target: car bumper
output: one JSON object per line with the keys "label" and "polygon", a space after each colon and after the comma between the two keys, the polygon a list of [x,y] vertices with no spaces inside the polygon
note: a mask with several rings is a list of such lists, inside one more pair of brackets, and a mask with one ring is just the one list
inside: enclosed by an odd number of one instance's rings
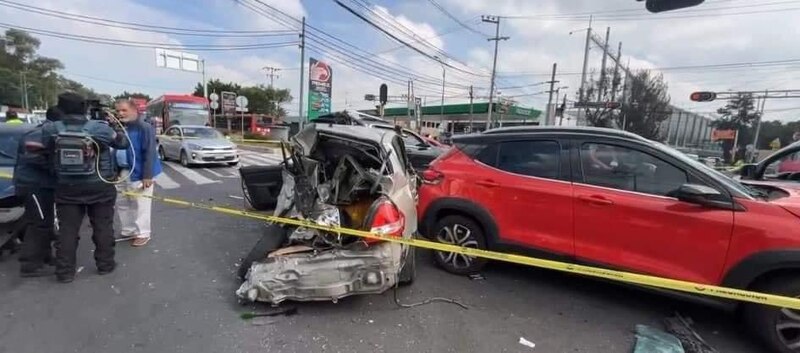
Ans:
{"label": "car bumper", "polygon": [[226,150],[224,151],[188,151],[187,156],[191,164],[207,164],[230,163],[239,163],[239,152],[236,150]]}
{"label": "car bumper", "polygon": [[358,294],[380,294],[393,287],[397,282],[402,260],[402,245],[394,243],[379,243],[364,249],[354,250],[334,249],[317,253],[311,252],[274,256],[252,265],[245,281],[236,292],[237,296],[248,301],[257,301],[278,304],[286,300],[301,301],[336,301],[341,298]]}

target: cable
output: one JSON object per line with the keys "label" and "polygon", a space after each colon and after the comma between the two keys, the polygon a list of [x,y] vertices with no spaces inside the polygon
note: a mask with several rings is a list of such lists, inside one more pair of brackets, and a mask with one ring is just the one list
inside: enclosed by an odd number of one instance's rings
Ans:
{"label": "cable", "polygon": [[428,0],[433,6],[452,20],[462,27],[482,37],[486,38],[491,36],[481,32],[468,25],[464,23],[444,8],[444,7],[434,0]]}
{"label": "cable", "polygon": [[346,5],[339,0],[333,0],[339,5],[352,14],[385,34],[394,40],[405,45],[420,54],[432,60],[439,62],[443,65],[460,72],[475,76],[483,77],[485,76],[461,69],[441,60],[437,60],[433,55],[428,54],[392,33],[382,27]]}
{"label": "cable", "polygon": [[240,45],[204,45],[157,43],[121,40],[72,34],[67,34],[45,30],[8,24],[4,23],[0,23],[0,28],[5,28],[23,30],[28,32],[45,36],[84,42],[127,47],[150,48],[177,49],[189,49],[197,51],[216,51],[239,50],[248,50],[274,48],[296,45],[297,41],[291,42],[267,43]]}
{"label": "cable", "polygon": [[[633,18],[635,17],[593,17],[593,20],[602,22],[637,21],[675,20],[676,19],[703,18],[716,17],[731,16],[748,15],[768,13],[794,11],[800,10],[800,7],[796,7],[792,8],[786,8],[770,10],[764,10],[741,12],[732,13],[712,14],[681,15],[665,16],[643,17]],[[527,18],[524,20],[541,21],[562,21],[583,22],[589,19],[589,15],[585,17],[577,18]]]}
{"label": "cable", "polygon": [[[695,70],[700,70],[707,71],[710,69],[717,69],[721,70],[728,69],[751,68],[769,67],[783,65],[800,63],[800,59],[786,59],[782,60],[778,60],[757,62],[742,62],[734,63],[714,64],[696,65],[680,66],[664,67],[644,68],[653,71],[672,71]],[[507,72],[505,73],[498,73],[498,75],[505,76],[528,76],[551,75],[551,73],[514,72]],[[557,72],[556,75],[581,75],[581,72]]]}
{"label": "cable", "polygon": [[[552,14],[534,15],[521,15],[497,16],[506,19],[554,20],[565,20],[569,19],[576,20],[587,20],[591,15],[595,20],[612,19],[633,19],[633,18],[645,20],[654,19],[675,18],[679,18],[700,13],[736,9],[761,7],[790,4],[796,4],[800,1],[795,0],[766,3],[754,4],[724,7],[707,7],[695,9],[685,10],[665,16],[656,15],[649,13],[642,9],[633,9],[613,11],[601,11],[577,13]],[[711,14],[705,16],[720,16],[738,14],[740,13],[724,13],[720,14]],[[770,10],[760,10],[758,13],[763,11],[772,12],[782,11],[786,9],[772,9]],[[620,12],[642,12],[638,14],[625,14]],[[609,14],[604,16],[602,14]]]}
{"label": "cable", "polygon": [[293,31],[230,31],[193,29],[158,26],[139,23],[119,21],[70,13],[63,13],[49,9],[22,4],[16,2],[5,0],[0,0],[0,6],[4,6],[28,12],[36,13],[41,15],[71,20],[86,23],[101,25],[111,27],[150,32],[191,36],[220,37],[248,37],[279,36],[297,34]]}
{"label": "cable", "polygon": [[106,179],[101,175],[100,168],[100,158],[99,154],[101,149],[98,143],[92,138],[89,139],[93,142],[96,147],[98,152],[96,156],[96,173],[100,180],[105,183],[114,185],[122,183],[128,180],[131,176],[135,168],[136,156],[135,152],[132,148],[133,144],[127,132],[127,130],[119,119],[117,119],[114,115],[107,111],[111,119],[119,125],[124,135],[129,143],[129,148],[132,149],[132,162],[131,167],[128,173],[124,178],[120,178],[115,181],[111,181]]}

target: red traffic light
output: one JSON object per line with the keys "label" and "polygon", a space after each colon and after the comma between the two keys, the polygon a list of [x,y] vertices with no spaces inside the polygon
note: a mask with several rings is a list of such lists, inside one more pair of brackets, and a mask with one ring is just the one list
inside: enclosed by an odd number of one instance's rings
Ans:
{"label": "red traffic light", "polygon": [[690,96],[690,100],[697,102],[703,102],[712,101],[716,99],[716,93],[712,92],[693,92]]}

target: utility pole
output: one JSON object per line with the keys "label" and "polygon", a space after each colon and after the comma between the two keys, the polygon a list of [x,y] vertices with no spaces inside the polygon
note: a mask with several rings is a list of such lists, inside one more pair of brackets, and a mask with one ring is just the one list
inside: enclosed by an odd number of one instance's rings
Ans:
{"label": "utility pole", "polygon": [[618,86],[619,75],[619,71],[621,55],[622,46],[622,42],[619,42],[618,50],[617,55],[617,59],[615,60],[615,64],[614,75],[612,79],[612,83],[611,100],[612,102],[615,101],[616,95],[616,90]]}
{"label": "utility pole", "polygon": [[486,15],[481,17],[483,22],[494,23],[496,26],[496,30],[495,37],[486,39],[489,41],[494,41],[495,43],[492,72],[491,76],[488,108],[486,130],[491,129],[493,105],[494,93],[498,50],[499,40],[507,40],[511,37],[505,36],[501,38],[499,34],[500,24],[500,17],[488,15]]}
{"label": "utility pole", "polygon": [[603,54],[601,68],[600,79],[600,83],[598,91],[598,97],[597,101],[602,101],[605,92],[606,80],[607,76],[606,73],[606,69],[608,50],[608,45],[610,34],[610,27],[607,27],[606,35],[605,40],[603,47]]}
{"label": "utility pole", "polygon": [[[623,87],[621,95],[622,97],[621,101],[623,104],[628,101],[626,100],[630,97],[627,97],[627,92],[628,78],[630,71],[629,72],[629,67],[630,59],[628,59],[628,63],[627,63],[625,71],[626,73],[623,83]],[[624,131],[626,130],[627,118],[627,110],[629,109],[625,109],[624,111],[623,109],[623,121],[622,130]],[[677,140],[676,143],[677,145]]]}
{"label": "utility pole", "polygon": [[[442,90],[441,94],[440,115],[440,119],[439,117],[440,122],[444,122],[444,109],[445,93],[446,73],[445,66],[441,58],[434,56],[434,57],[440,64],[442,68]],[[449,122],[449,129],[452,134],[454,131],[454,121]]]}
{"label": "utility pole", "polygon": [[274,83],[274,79],[281,77],[276,73],[281,70],[279,69],[281,68],[269,67],[271,66],[266,66],[262,68],[262,69],[268,72],[266,75],[269,79],[269,87],[273,87]]}
{"label": "utility pole", "polygon": [[305,16],[302,19],[302,27],[300,37],[301,42],[299,46],[301,50],[300,59],[300,69],[299,110],[299,117],[301,124],[301,126],[305,125],[306,121],[303,117],[304,91],[304,81],[305,79],[304,75],[305,51],[305,32],[306,28],[305,23]]}
{"label": "utility pole", "polygon": [[579,102],[581,103],[585,102],[585,91],[586,77],[588,66],[588,59],[590,46],[590,42],[592,33],[592,17],[590,14],[589,26],[587,30],[587,34],[585,43],[584,54],[583,66],[581,76],[581,83],[579,91]]}
{"label": "utility pole", "polygon": [[753,152],[751,156],[751,162],[755,162],[757,155],[756,150],[757,152],[757,144],[760,133],[761,128],[761,124],[763,117],[766,102],[769,95],[769,90],[765,90],[765,95],[761,103],[760,114],[759,112],[758,119],[756,129],[754,136],[753,145]]}
{"label": "utility pole", "polygon": [[557,69],[557,63],[553,63],[552,73],[551,76],[551,80],[546,82],[550,83],[550,90],[548,91],[549,95],[548,97],[547,112],[546,116],[545,125],[550,125],[552,119],[552,124],[555,125],[555,116],[550,113],[555,111],[552,108],[552,100],[554,91],[554,87],[555,83],[560,82],[555,80],[556,73]]}
{"label": "utility pole", "polygon": [[561,116],[559,120],[559,126],[562,126],[566,108],[566,93],[564,97],[563,96],[563,101],[562,106],[564,107],[564,111],[563,109],[562,112]]}
{"label": "utility pole", "polygon": [[470,101],[469,108],[469,116],[470,114],[469,121],[469,131],[472,132],[473,126],[473,100],[474,96],[473,87],[474,86],[470,85],[469,90],[469,97]]}

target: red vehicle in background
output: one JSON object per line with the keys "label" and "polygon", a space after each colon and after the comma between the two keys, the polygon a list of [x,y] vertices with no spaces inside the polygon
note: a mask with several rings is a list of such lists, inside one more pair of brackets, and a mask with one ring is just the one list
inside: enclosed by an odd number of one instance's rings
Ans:
{"label": "red vehicle in background", "polygon": [[168,94],[159,97],[146,104],[146,112],[156,129],[156,133],[160,134],[172,125],[193,125],[204,126],[209,125],[211,121],[208,101],[204,97],[200,97],[189,95],[172,95]]}

